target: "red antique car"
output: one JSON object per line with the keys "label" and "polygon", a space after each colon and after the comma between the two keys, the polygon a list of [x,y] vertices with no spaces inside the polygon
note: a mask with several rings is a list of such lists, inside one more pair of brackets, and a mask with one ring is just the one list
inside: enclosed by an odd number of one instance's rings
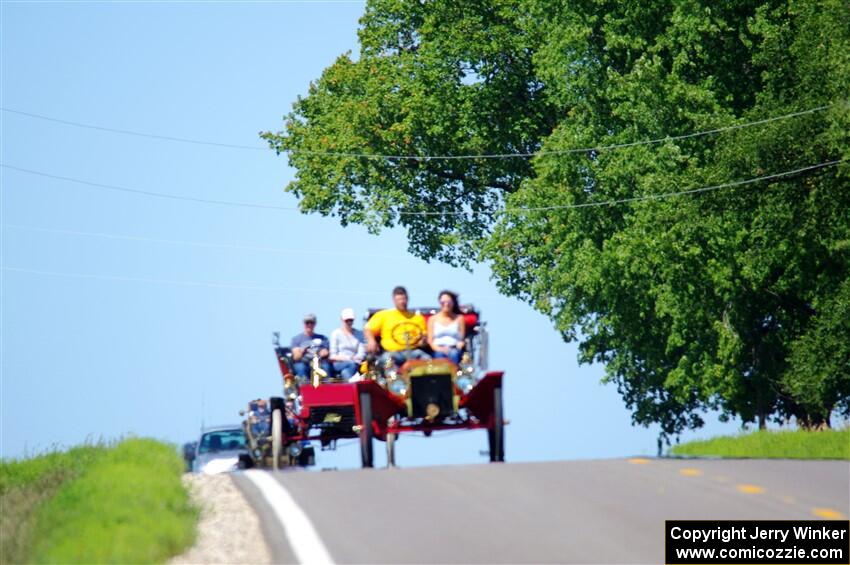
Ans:
{"label": "red antique car", "polygon": [[[395,441],[400,433],[424,433],[427,437],[437,430],[487,429],[491,463],[504,461],[504,418],[502,392],[503,372],[486,370],[487,334],[478,312],[470,306],[462,307],[467,329],[465,355],[458,366],[447,359],[408,360],[400,368],[388,363],[381,367],[373,357],[361,370],[363,381],[345,382],[327,377],[315,360],[310,382],[299,382],[293,374],[290,352],[276,343],[276,352],[284,382],[284,397],[270,398],[271,418],[270,436],[266,442],[273,467],[304,464],[313,459],[304,457],[309,442],[318,441],[324,446],[333,447],[338,439],[360,438],[362,467],[373,467],[373,441],[378,440],[386,443],[388,465],[395,465]],[[420,310],[426,318],[437,311],[429,308]],[[258,457],[253,463],[262,465],[268,458]],[[249,438],[253,443],[264,444],[261,438]]]}

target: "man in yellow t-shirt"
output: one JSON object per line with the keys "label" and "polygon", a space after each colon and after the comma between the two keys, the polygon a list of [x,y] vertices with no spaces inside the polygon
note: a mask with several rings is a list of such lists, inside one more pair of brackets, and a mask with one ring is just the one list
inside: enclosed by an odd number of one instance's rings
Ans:
{"label": "man in yellow t-shirt", "polygon": [[418,348],[424,345],[427,339],[427,331],[424,317],[419,312],[412,312],[407,309],[408,303],[408,297],[406,289],[402,285],[393,289],[393,300],[395,308],[382,310],[374,314],[364,327],[364,334],[367,341],[366,348],[369,353],[375,353],[379,350],[378,343],[380,337],[380,347],[389,354],[400,364],[407,359],[415,359],[430,358],[427,354]]}

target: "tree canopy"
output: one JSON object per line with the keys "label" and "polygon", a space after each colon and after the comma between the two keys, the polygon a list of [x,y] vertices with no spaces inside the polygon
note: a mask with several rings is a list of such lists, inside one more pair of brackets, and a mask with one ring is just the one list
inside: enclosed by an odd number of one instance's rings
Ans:
{"label": "tree canopy", "polygon": [[362,223],[374,232],[398,224],[406,229],[412,254],[467,267],[480,260],[490,265],[497,288],[546,314],[566,340],[579,340],[581,362],[605,362],[607,380],[615,384],[638,424],[658,423],[666,436],[701,425],[704,409],[760,423],[792,417],[805,426],[827,425],[834,410],[850,416],[850,163],[850,4],[843,0],[730,1],[674,0],[654,2],[590,0],[560,1],[369,0],[359,30],[360,54],[342,54],[295,103],[282,131],[262,135],[298,172],[286,189],[299,197],[302,211],[337,216],[342,223]]}

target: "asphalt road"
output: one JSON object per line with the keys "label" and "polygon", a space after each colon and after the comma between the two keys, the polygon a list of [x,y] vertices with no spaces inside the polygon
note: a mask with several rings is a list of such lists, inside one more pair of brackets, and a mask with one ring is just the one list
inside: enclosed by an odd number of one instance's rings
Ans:
{"label": "asphalt road", "polygon": [[[690,460],[633,458],[626,459],[322,472],[281,472],[269,474],[306,514],[333,562],[343,563],[663,563],[664,519],[795,519],[846,518],[850,513],[850,463],[841,461],[745,460]],[[296,553],[259,490],[245,475],[234,479],[259,512],[276,562],[296,562]]]}

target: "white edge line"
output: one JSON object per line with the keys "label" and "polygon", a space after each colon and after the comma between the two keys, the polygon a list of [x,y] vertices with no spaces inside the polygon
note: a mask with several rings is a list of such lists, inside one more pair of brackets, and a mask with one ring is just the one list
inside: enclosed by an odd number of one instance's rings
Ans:
{"label": "white edge line", "polygon": [[246,470],[243,475],[254,483],[268,503],[281,525],[291,548],[300,563],[319,564],[332,564],[333,560],[307,515],[295,501],[286,489],[267,472],[256,470]]}

